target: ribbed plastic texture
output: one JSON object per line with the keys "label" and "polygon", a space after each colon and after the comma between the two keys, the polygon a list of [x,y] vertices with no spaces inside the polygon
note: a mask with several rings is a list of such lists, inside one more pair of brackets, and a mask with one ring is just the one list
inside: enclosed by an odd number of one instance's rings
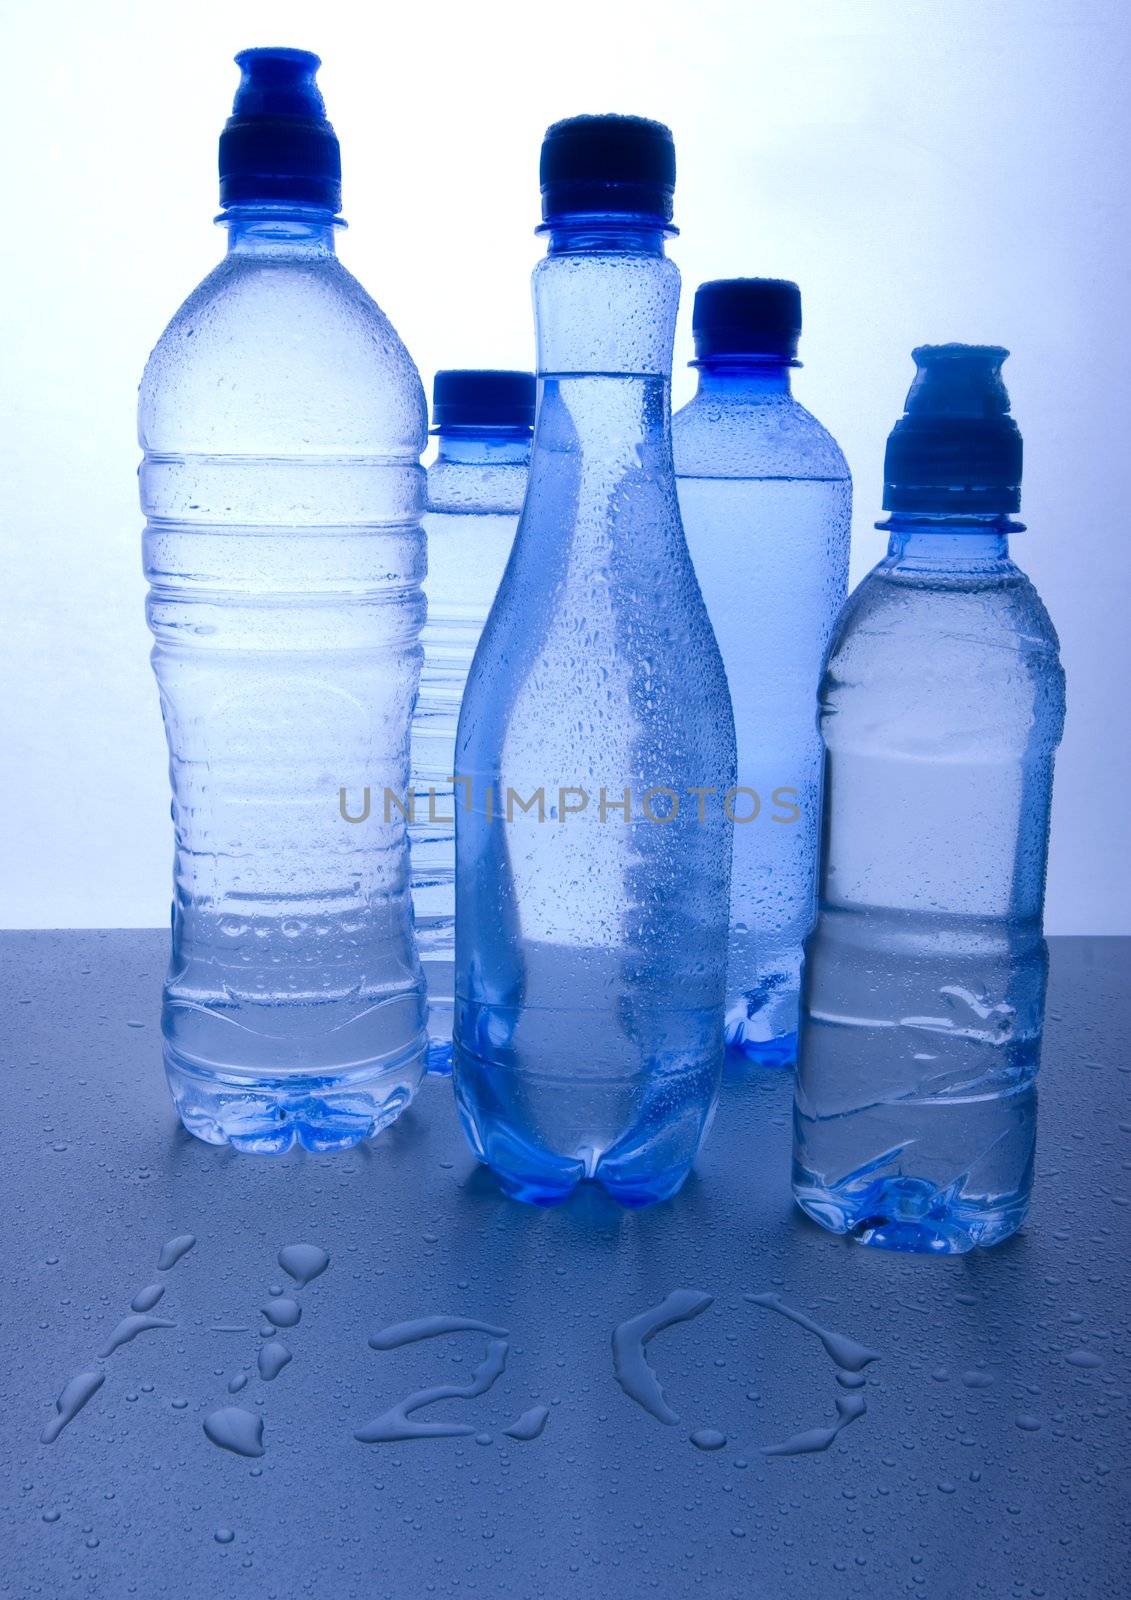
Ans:
{"label": "ribbed plastic texture", "polygon": [[[801,1207],[825,1227],[887,1249],[946,1254],[997,1243],[1014,1232],[1026,1217],[1032,1180],[1047,957],[1041,928],[1054,756],[1064,724],[1064,683],[1055,631],[1035,588],[1009,557],[1007,514],[941,516],[935,509],[892,515],[888,555],[853,592],[835,631],[821,692],[820,726],[828,755],[818,921],[807,943],[795,1124],[794,1189]],[[997,372],[1004,352],[979,350],[974,357],[918,352],[925,377],[912,398],[918,416],[942,423],[983,406],[995,424],[1008,403]],[[957,483],[967,483],[982,470],[952,454]]]}
{"label": "ribbed plastic texture", "polygon": [[176,846],[172,946],[163,1017],[166,1070],[182,1121],[199,1138],[257,1151],[336,1148],[369,1136],[406,1106],[423,1074],[425,1048],[422,980],[413,942],[406,829],[398,813],[385,814],[385,789],[403,798],[409,783],[409,721],[419,676],[425,557],[419,456],[427,438],[424,397],[414,365],[383,313],[335,257],[332,222],[283,217],[274,205],[243,209],[229,227],[229,254],[182,305],[151,355],[141,384],[139,414],[149,624],[170,756]]}

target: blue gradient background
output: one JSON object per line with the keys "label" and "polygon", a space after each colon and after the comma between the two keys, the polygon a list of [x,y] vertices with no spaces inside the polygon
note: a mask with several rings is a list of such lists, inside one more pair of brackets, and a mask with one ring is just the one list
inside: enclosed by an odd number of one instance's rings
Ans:
{"label": "blue gradient background", "polygon": [[[178,303],[217,260],[215,142],[235,85],[234,51],[251,43],[296,43],[323,54],[322,86],[343,146],[346,216],[342,255],[391,316],[426,377],[443,365],[528,365],[533,358],[528,273],[537,255],[537,148],[547,122],[578,111],[617,109],[660,117],[675,129],[680,166],[675,254],[685,278],[679,349],[690,356],[690,291],[705,277],[760,273],[796,277],[804,290],[806,327],[797,392],[839,437],[857,479],[854,579],[883,553],[876,531],[884,440],[910,382],[913,344],[956,339],[1009,345],[1008,380],[1026,443],[1025,521],[1014,555],[1036,580],[1060,631],[1069,683],[1069,720],[1057,772],[1048,910],[1050,932],[1131,932],[1126,810],[1131,771],[1126,692],[1131,666],[1131,554],[1121,490],[1131,414],[1128,293],[1129,19],[1119,0],[857,0],[857,4],[575,0],[567,10],[516,3],[385,8],[364,4],[235,3],[184,10],[125,3],[7,3],[3,141],[9,251],[2,272],[4,563],[0,600],[4,785],[0,801],[0,926],[155,925],[167,919],[171,848],[164,749],[142,609],[133,406],[144,358]],[[691,374],[676,370],[676,403],[690,394]]]}

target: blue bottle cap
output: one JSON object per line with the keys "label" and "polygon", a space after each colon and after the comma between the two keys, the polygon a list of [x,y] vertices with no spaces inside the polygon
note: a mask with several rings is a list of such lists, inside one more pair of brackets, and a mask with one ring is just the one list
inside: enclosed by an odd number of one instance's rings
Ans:
{"label": "blue bottle cap", "polygon": [[445,369],[436,373],[433,384],[433,422],[435,432],[446,432],[453,428],[476,429],[517,429],[529,432],[533,428],[536,394],[536,380],[532,373],[510,370]]}
{"label": "blue bottle cap", "polygon": [[556,123],[547,130],[542,144],[540,167],[543,220],[582,215],[643,216],[671,223],[676,170],[673,134],[664,124],[639,117],[608,114],[579,116]]}
{"label": "blue bottle cap", "polygon": [[1019,508],[1022,471],[1022,437],[1009,411],[1010,401],[1000,370],[1009,352],[1002,347],[953,344],[917,347],[912,353],[918,369],[906,400],[905,413],[889,435],[885,458],[883,507],[887,510],[932,513],[1012,513]]}
{"label": "blue bottle cap", "polygon": [[310,52],[286,48],[259,48],[242,51],[234,58],[242,73],[231,116],[219,138],[220,201],[223,207],[260,203],[294,203],[339,212],[341,201],[339,145],[314,78],[321,60]]}
{"label": "blue bottle cap", "polygon": [[795,363],[802,325],[800,288],[792,281],[767,278],[735,278],[709,281],[696,290],[693,313],[693,335],[698,362],[713,359],[767,359]]}

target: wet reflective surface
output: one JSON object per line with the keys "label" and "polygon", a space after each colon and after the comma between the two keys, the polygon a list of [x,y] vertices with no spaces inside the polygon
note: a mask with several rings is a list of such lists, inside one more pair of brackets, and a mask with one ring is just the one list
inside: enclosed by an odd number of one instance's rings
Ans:
{"label": "wet reflective surface", "polygon": [[[180,1129],[164,1088],[157,1018],[165,939],[159,932],[0,935],[0,1049],[5,1209],[0,1491],[6,1549],[0,1595],[333,1597],[617,1595],[622,1600],[700,1592],[719,1600],[1112,1596],[1122,1593],[1121,1545],[1127,1496],[1131,1223],[1131,941],[1053,940],[1033,1212],[1020,1234],[995,1251],[937,1260],[870,1251],[821,1232],[790,1205],[789,1074],[755,1070],[726,1084],[713,1133],[676,1200],[634,1213],[587,1189],[551,1213],[509,1202],[466,1150],[446,1083],[436,1080],[376,1143],[339,1154],[258,1159],[195,1141]],[[613,1331],[636,1324],[620,1341],[632,1381],[617,1382]],[[711,1298],[693,1317],[669,1316]]]}

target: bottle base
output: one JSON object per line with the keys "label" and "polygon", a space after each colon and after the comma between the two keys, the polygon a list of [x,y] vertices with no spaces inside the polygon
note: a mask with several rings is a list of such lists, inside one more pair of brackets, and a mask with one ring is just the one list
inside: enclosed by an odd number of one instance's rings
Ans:
{"label": "bottle base", "polygon": [[244,1153],[280,1155],[297,1145],[316,1154],[345,1149],[375,1136],[396,1119],[413,1098],[425,1071],[422,1046],[393,1063],[384,1063],[374,1070],[331,1076],[284,1075],[274,1078],[251,1078],[217,1072],[187,1061],[166,1044],[165,1069],[170,1091],[182,1124],[190,1134],[208,1144],[227,1144]]}
{"label": "bottle base", "polygon": [[889,1177],[846,1195],[825,1187],[803,1170],[795,1170],[793,1187],[796,1203],[805,1214],[829,1231],[851,1237],[854,1241],[875,1248],[917,1254],[952,1255],[994,1246],[1015,1233],[1025,1219],[1029,1204],[1028,1193],[999,1198],[984,1206],[924,1180],[906,1176]]}
{"label": "bottle base", "polygon": [[727,1070],[741,1072],[744,1067],[753,1066],[774,1070],[791,1071],[795,1068],[797,1060],[798,1036],[795,1032],[764,1040],[752,1040],[728,1037],[725,1062]]}
{"label": "bottle base", "polygon": [[528,1080],[518,1098],[527,1122],[545,1134],[559,1116],[557,1147],[528,1138],[507,1108],[516,1096],[505,1072],[485,1068],[468,1052],[457,1049],[453,1081],[461,1124],[474,1154],[492,1173],[509,1198],[546,1207],[564,1203],[582,1183],[599,1186],[621,1205],[634,1210],[672,1198],[683,1185],[712,1120],[719,1069],[686,1073],[683,1096],[675,1083],[656,1095],[655,1103],[621,1083],[612,1084],[621,1132],[611,1117],[600,1134],[601,1117],[595,1115],[586,1133],[568,1125],[575,1122],[575,1084],[563,1101],[554,1082],[549,1099],[539,1101],[534,1082]]}
{"label": "bottle base", "polygon": [[600,1188],[626,1209],[639,1209],[673,1198],[683,1185],[691,1169],[689,1164],[661,1174],[651,1174],[647,1177],[617,1181],[598,1171],[592,1179],[580,1172],[576,1177],[544,1169],[540,1172],[512,1170],[484,1161],[504,1194],[514,1200],[547,1208],[563,1204],[583,1185]]}

